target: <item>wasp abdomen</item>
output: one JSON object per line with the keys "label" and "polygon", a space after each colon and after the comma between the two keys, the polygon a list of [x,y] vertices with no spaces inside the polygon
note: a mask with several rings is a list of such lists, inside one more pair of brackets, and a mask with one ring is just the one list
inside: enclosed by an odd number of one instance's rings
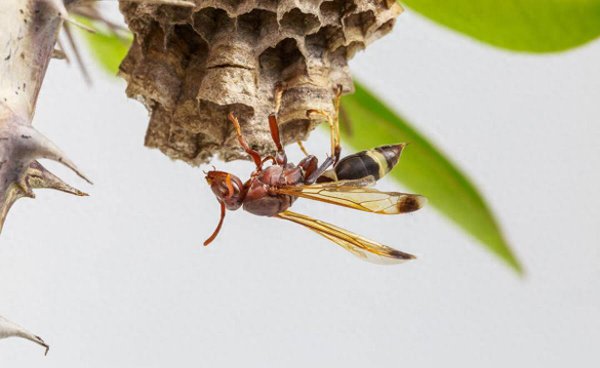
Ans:
{"label": "wasp abdomen", "polygon": [[[339,180],[354,180],[372,176],[377,180],[389,173],[398,161],[405,144],[399,144],[397,145],[391,145],[381,146],[373,149],[360,152],[345,157],[338,162],[332,172],[327,173],[327,177],[324,181],[328,179]],[[332,174],[335,174],[335,178],[331,178]]]}

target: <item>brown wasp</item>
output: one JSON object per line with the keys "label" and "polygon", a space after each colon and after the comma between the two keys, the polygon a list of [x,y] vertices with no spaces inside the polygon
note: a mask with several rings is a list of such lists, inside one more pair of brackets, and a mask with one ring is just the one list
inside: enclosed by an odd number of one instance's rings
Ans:
{"label": "brown wasp", "polygon": [[[207,245],[215,239],[222,226],[226,210],[236,210],[241,207],[248,212],[261,216],[278,217],[304,226],[341,246],[360,258],[377,263],[389,264],[398,263],[415,258],[414,256],[375,242],[325,222],[287,210],[298,197],[305,198],[379,214],[396,214],[412,212],[421,208],[425,202],[425,198],[417,195],[394,192],[383,192],[368,187],[387,174],[397,163],[405,144],[388,145],[350,155],[340,159],[341,151],[337,113],[333,119],[325,111],[309,110],[306,115],[315,114],[322,115],[330,125],[331,133],[331,154],[320,166],[316,157],[308,154],[301,145],[306,155],[297,165],[289,163],[280,139],[276,112],[268,116],[271,135],[277,150],[275,156],[262,157],[248,145],[242,134],[239,122],[233,113],[228,114],[228,119],[234,126],[239,143],[254,162],[256,167],[249,180],[244,183],[235,175],[221,171],[213,170],[206,173],[206,179],[220,204],[221,213],[219,222],[214,232],[203,244]],[[279,110],[282,89],[277,87],[275,99],[275,112]],[[337,95],[334,101],[337,111],[342,90],[338,88]],[[267,161],[272,161],[272,165],[263,167]]]}

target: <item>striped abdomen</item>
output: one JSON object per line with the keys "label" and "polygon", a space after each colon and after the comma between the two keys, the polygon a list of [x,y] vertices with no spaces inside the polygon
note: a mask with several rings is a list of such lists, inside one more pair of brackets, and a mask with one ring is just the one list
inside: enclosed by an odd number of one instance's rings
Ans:
{"label": "striped abdomen", "polygon": [[377,180],[389,173],[397,163],[405,144],[399,144],[395,145],[390,145],[382,146],[369,150],[360,152],[344,157],[336,164],[334,168],[324,173],[316,182],[322,182],[344,180],[352,180],[365,178],[369,176],[373,176]]}

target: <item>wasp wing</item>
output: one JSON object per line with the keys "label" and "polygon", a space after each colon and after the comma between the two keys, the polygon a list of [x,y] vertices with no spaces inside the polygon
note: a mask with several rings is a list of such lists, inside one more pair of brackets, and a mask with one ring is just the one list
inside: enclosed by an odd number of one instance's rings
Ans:
{"label": "wasp wing", "polygon": [[396,214],[412,212],[417,210],[424,206],[426,201],[425,197],[418,195],[395,192],[383,192],[366,186],[373,184],[369,177],[365,179],[355,180],[340,181],[308,185],[289,186],[271,189],[275,193],[310,199],[373,213],[384,214]]}
{"label": "wasp wing", "polygon": [[[376,182],[375,176],[370,175],[359,179],[343,180],[327,181],[320,183],[310,185],[316,187],[318,186],[326,188],[333,187],[341,186],[358,187],[366,187],[373,186]],[[327,170],[327,172],[331,170]]]}
{"label": "wasp wing", "polygon": [[303,215],[289,211],[285,211],[275,216],[302,225],[334,242],[363,260],[379,264],[397,264],[416,258],[412,255],[375,242],[353,233],[328,223]]}

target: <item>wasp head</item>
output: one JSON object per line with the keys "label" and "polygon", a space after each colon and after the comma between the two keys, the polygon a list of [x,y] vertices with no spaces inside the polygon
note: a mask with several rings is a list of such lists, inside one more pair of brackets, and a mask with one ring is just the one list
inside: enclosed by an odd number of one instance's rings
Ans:
{"label": "wasp head", "polygon": [[218,200],[224,204],[230,210],[237,210],[242,204],[245,194],[244,186],[241,180],[236,176],[226,172],[216,170],[207,171],[205,178]]}

